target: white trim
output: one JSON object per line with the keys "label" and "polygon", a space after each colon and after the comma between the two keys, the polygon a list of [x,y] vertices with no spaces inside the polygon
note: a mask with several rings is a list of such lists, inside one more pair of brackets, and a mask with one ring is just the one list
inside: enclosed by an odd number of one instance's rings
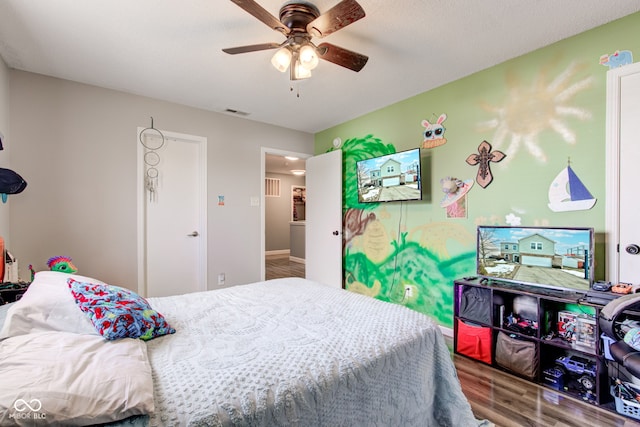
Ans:
{"label": "white trim", "polygon": [[290,250],[288,249],[285,249],[281,250],[277,250],[265,251],[265,255],[288,255],[290,254]]}
{"label": "white trim", "polygon": [[306,262],[306,260],[302,258],[291,256],[289,256],[289,261],[295,262],[298,263],[305,264]]}
{"label": "white trim", "polygon": [[620,119],[620,95],[621,79],[626,76],[640,72],[640,62],[612,69],[607,72],[606,114],[606,191],[605,224],[606,272],[606,280],[616,284],[619,280],[619,252],[618,248],[620,240],[619,231],[619,185],[620,163],[619,155]]}
{"label": "white trim", "polygon": [[[203,238],[199,240],[200,244],[199,249],[198,264],[200,291],[208,290],[208,233],[207,226],[208,214],[207,191],[207,169],[208,165],[207,154],[208,139],[204,137],[160,130],[167,140],[184,141],[196,143],[199,149],[199,184],[197,189],[199,205],[198,209],[199,233]],[[146,252],[145,201],[147,196],[144,184],[144,149],[139,139],[141,133],[146,127],[138,127],[136,136],[137,156],[137,243],[138,293],[143,296],[147,296],[146,269]]]}
{"label": "white trim", "polygon": [[266,240],[265,217],[265,200],[266,156],[267,153],[281,156],[294,156],[305,160],[313,156],[313,155],[305,153],[301,153],[265,147],[261,147],[261,154],[260,193],[261,210],[260,227],[260,232],[261,236],[260,249],[261,281],[264,281],[266,276],[265,251]]}
{"label": "white trim", "polygon": [[439,325],[439,327],[444,336],[451,338],[453,338],[453,329],[449,328]]}

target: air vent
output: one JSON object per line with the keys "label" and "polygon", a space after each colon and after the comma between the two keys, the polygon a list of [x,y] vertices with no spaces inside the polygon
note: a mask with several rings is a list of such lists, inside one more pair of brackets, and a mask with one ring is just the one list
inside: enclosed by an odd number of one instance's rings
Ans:
{"label": "air vent", "polygon": [[234,109],[230,108],[226,108],[225,111],[225,112],[236,115],[242,116],[246,116],[250,115],[250,113]]}
{"label": "air vent", "polygon": [[265,180],[265,196],[268,197],[279,197],[281,196],[280,185],[280,179],[274,178],[270,178],[266,177]]}

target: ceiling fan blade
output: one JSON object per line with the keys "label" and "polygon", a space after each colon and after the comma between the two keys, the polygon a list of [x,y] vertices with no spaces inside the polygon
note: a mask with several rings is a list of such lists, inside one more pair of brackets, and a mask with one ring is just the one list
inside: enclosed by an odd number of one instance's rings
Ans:
{"label": "ceiling fan blade", "polygon": [[354,0],[344,0],[311,22],[307,26],[307,32],[315,37],[324,37],[364,17],[365,13],[361,6]]}
{"label": "ceiling fan blade", "polygon": [[274,43],[262,43],[264,44],[249,45],[237,47],[221,49],[226,53],[231,54],[238,54],[251,52],[265,50],[274,49],[278,48],[282,46],[282,44]]}
{"label": "ceiling fan blade", "polygon": [[281,23],[279,19],[278,19],[253,0],[230,0],[234,3],[253,16],[268,26],[273,29],[281,32],[286,35],[290,33],[290,29]]}
{"label": "ceiling fan blade", "polygon": [[352,70],[358,72],[365,66],[368,60],[367,56],[345,49],[329,43],[323,43],[318,46],[318,51],[320,58]]}

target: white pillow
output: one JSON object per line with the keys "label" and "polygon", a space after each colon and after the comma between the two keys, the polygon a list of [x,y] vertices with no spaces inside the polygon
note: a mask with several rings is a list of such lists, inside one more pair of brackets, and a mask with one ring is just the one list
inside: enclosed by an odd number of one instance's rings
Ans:
{"label": "white pillow", "polygon": [[0,425],[36,425],[40,423],[62,425],[83,425],[104,423],[123,419],[134,415],[147,414],[154,411],[152,375],[144,341],[127,338],[115,341],[107,341],[96,335],[82,335],[64,332],[38,332],[8,338],[0,342]]}
{"label": "white pillow", "polygon": [[50,271],[42,271],[37,273],[24,295],[9,309],[3,326],[0,332],[0,340],[9,337],[41,331],[62,331],[94,335],[98,334],[90,321],[77,306],[67,284],[68,278],[95,283],[105,283],[95,279],[66,273]]}

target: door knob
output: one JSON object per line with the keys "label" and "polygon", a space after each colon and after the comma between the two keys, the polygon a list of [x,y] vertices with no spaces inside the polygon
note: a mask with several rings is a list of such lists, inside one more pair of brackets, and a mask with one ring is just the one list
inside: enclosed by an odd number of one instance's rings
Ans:
{"label": "door knob", "polygon": [[632,255],[635,255],[640,253],[640,246],[639,246],[635,244],[629,244],[625,249],[626,252]]}
{"label": "door knob", "polygon": [[339,235],[339,231],[336,230],[335,232],[334,230],[332,234],[335,236],[338,236]]}
{"label": "door knob", "polygon": [[193,231],[192,233],[187,234],[187,236],[191,237],[195,237],[199,236],[199,233],[197,231]]}

